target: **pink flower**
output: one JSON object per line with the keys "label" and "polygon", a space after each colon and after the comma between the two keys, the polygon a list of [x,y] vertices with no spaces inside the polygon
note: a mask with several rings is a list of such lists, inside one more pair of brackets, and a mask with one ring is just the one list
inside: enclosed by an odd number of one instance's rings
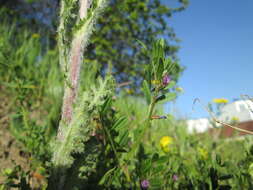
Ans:
{"label": "pink flower", "polygon": [[166,75],[163,76],[163,85],[166,86],[168,85],[171,80],[170,76],[166,74]]}
{"label": "pink flower", "polygon": [[146,180],[141,181],[141,188],[144,190],[148,189],[149,187],[149,181],[145,179]]}
{"label": "pink flower", "polygon": [[172,177],[174,181],[177,181],[178,179],[178,177],[175,173]]}

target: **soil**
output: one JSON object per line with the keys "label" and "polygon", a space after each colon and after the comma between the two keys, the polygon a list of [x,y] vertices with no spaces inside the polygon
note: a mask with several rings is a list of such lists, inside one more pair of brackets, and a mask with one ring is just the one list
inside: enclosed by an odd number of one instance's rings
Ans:
{"label": "soil", "polygon": [[10,122],[10,117],[12,113],[11,110],[13,104],[14,103],[9,100],[11,99],[9,95],[5,92],[3,87],[0,86],[0,184],[4,182],[4,178],[2,175],[3,170],[7,168],[12,168],[16,165],[20,165],[26,172],[29,168],[29,160],[27,156],[22,150],[22,145],[16,141],[15,141],[14,137],[10,134],[9,128]]}

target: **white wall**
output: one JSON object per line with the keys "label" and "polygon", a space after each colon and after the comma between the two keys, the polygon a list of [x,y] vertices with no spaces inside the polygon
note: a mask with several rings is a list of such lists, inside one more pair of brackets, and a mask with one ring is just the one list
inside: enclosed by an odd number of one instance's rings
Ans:
{"label": "white wall", "polygon": [[253,105],[252,101],[248,100],[245,101],[241,100],[239,101],[237,101],[230,104],[225,105],[221,110],[221,115],[217,118],[220,120],[226,122],[230,122],[233,117],[237,117],[239,120],[239,122],[243,122],[253,120]]}
{"label": "white wall", "polygon": [[[245,100],[241,100],[225,105],[221,110],[221,114],[217,119],[221,121],[229,123],[230,122],[231,122],[233,117],[235,117],[239,119],[238,123],[239,122],[243,122],[253,120],[253,102],[249,100],[243,101]],[[210,128],[212,128],[212,126],[208,118],[202,118],[198,119],[192,120],[187,120],[188,132],[191,133],[195,133],[193,132],[200,133],[207,131]],[[219,126],[219,124],[216,125]]]}
{"label": "white wall", "polygon": [[211,125],[208,119],[206,118],[200,118],[202,119],[191,120],[187,120],[188,132],[191,133],[195,133],[193,132],[200,133],[207,131],[210,127],[211,129]]}

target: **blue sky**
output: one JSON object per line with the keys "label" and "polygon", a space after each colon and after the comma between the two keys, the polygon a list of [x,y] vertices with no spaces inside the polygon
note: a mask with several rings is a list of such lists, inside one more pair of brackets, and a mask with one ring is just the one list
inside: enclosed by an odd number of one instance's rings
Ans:
{"label": "blue sky", "polygon": [[194,98],[200,98],[202,103],[206,104],[214,98],[226,98],[231,101],[235,98],[239,98],[241,94],[253,95],[253,10],[253,0],[247,0],[240,1],[236,0],[191,0],[188,8],[185,11],[175,14],[172,19],[168,20],[169,24],[173,27],[178,37],[182,40],[180,44],[181,48],[178,54],[181,64],[187,67],[178,84],[186,91],[177,100],[175,104],[166,106],[166,111],[173,109],[176,110],[176,115],[180,117],[195,118],[204,117],[208,115],[205,110],[203,110],[199,104],[195,106],[195,112],[191,111]]}

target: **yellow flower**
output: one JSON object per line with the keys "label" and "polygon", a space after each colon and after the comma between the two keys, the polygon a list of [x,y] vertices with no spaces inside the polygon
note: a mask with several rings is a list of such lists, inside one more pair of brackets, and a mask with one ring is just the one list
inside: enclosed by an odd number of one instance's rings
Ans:
{"label": "yellow flower", "polygon": [[205,160],[208,158],[208,153],[206,149],[202,148],[198,148],[198,152],[201,158]]}
{"label": "yellow flower", "polygon": [[36,33],[34,33],[33,35],[32,33],[32,38],[40,38],[40,34]]}
{"label": "yellow flower", "polygon": [[160,141],[160,145],[163,151],[165,152],[169,152],[170,150],[170,145],[173,144],[173,138],[168,136],[165,136],[161,138]]}
{"label": "yellow flower", "polygon": [[150,82],[154,85],[156,85],[160,84],[160,81],[159,80],[153,80]]}
{"label": "yellow flower", "polygon": [[231,119],[232,122],[239,122],[239,118],[235,116],[234,115]]}
{"label": "yellow flower", "polygon": [[174,89],[178,92],[183,92],[185,90],[181,87],[178,87]]}
{"label": "yellow flower", "polygon": [[215,98],[217,99],[213,99],[213,102],[217,104],[224,104],[228,103],[228,100],[224,98]]}
{"label": "yellow flower", "polygon": [[134,92],[134,90],[132,89],[126,89],[127,94],[133,94]]}

